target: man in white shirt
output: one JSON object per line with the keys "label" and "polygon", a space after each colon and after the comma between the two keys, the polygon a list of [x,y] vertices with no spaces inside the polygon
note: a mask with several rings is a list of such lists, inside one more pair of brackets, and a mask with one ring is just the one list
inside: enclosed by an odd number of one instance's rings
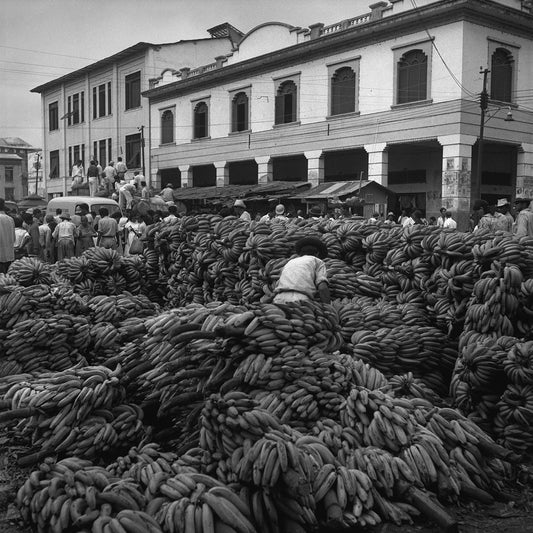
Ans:
{"label": "man in white shirt", "polygon": [[73,165],[72,170],[72,181],[73,185],[76,184],[78,185],[83,183],[84,177],[84,171],[83,164],[82,160],[79,160]]}
{"label": "man in white shirt", "polygon": [[445,207],[441,207],[440,211],[440,215],[437,219],[437,226],[442,228],[446,219],[446,213],[447,211]]}
{"label": "man in white shirt", "polygon": [[162,220],[167,223],[176,221],[178,218],[178,210],[176,205],[171,205],[168,207],[169,215]]}
{"label": "man in white shirt", "polygon": [[443,229],[450,229],[454,230],[457,228],[457,224],[455,220],[453,220],[451,211],[446,211],[445,214],[445,220],[442,226]]}
{"label": "man in white shirt", "polygon": [[163,200],[168,203],[174,201],[174,190],[172,184],[168,183],[167,184],[164,189],[161,190],[160,195]]}
{"label": "man in white shirt", "polygon": [[237,199],[234,203],[233,207],[237,217],[241,220],[243,220],[247,222],[251,222],[251,218],[250,214],[246,211],[246,205],[243,200]]}
{"label": "man in white shirt", "polygon": [[275,215],[273,219],[270,221],[273,223],[285,223],[289,221],[289,219],[285,214],[285,208],[283,204],[278,204],[275,208]]}
{"label": "man in white shirt", "polygon": [[47,215],[44,223],[39,226],[39,231],[40,259],[46,262],[50,262],[52,257],[52,232],[49,224],[54,221],[54,217],[51,215]]}
{"label": "man in white shirt", "polygon": [[75,247],[74,249],[75,242],[76,228],[75,224],[71,221],[69,213],[61,214],[61,222],[56,227],[52,235],[57,245],[57,260],[67,259],[73,257],[75,253]]}
{"label": "man in white shirt", "polygon": [[306,300],[314,300],[317,294],[321,302],[330,303],[331,299],[327,277],[326,266],[323,260],[327,255],[327,246],[318,237],[306,237],[301,239],[296,243],[295,248],[298,257],[288,261],[282,270],[275,292],[274,303],[285,303]]}
{"label": "man in white shirt", "polygon": [[118,157],[117,160],[115,167],[117,173],[117,177],[119,181],[124,180],[127,170],[128,170],[126,164],[123,162],[122,157]]}
{"label": "man in white shirt", "polygon": [[114,162],[110,161],[103,171],[103,181],[106,191],[110,194],[113,192],[114,188],[116,174],[116,170],[114,167]]}

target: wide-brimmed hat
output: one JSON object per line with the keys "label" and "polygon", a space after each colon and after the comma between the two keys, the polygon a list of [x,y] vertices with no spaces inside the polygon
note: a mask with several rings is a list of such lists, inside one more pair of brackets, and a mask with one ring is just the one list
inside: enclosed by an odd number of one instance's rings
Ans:
{"label": "wide-brimmed hat", "polygon": [[313,206],[309,211],[309,215],[319,217],[317,216],[321,216],[322,212],[320,208],[317,206]]}
{"label": "wide-brimmed hat", "polygon": [[275,208],[275,212],[277,215],[281,215],[285,212],[285,208],[283,204],[277,204]]}
{"label": "wide-brimmed hat", "polygon": [[506,199],[507,198],[497,199],[497,207],[502,207],[508,205],[509,205],[510,201]]}
{"label": "wide-brimmed hat", "polygon": [[64,219],[69,220],[71,219],[71,217],[69,213],[63,213],[60,215],[60,219]]}
{"label": "wide-brimmed hat", "polygon": [[234,201],[233,207],[239,207],[245,209],[246,209],[246,206],[243,200],[238,199]]}
{"label": "wide-brimmed hat", "polygon": [[314,248],[318,253],[318,257],[323,258],[327,257],[328,252],[326,244],[319,238],[310,236],[311,237],[305,237],[297,241],[295,245],[295,250],[300,256],[303,250],[304,251],[309,248]]}

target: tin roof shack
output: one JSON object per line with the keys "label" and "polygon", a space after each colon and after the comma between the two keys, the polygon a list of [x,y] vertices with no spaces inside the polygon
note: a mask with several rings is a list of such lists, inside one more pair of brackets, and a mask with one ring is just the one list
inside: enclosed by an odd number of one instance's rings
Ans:
{"label": "tin roof shack", "polygon": [[187,212],[217,212],[224,207],[232,207],[233,203],[237,198],[241,199],[246,203],[248,211],[254,216],[258,213],[265,214],[273,204],[284,203],[288,212],[293,205],[294,209],[300,203],[293,200],[296,195],[310,188],[309,182],[276,181],[257,185],[227,185],[223,187],[189,187],[176,189],[174,195],[176,202],[185,205]]}
{"label": "tin roof shack", "polygon": [[374,181],[368,180],[352,181],[329,182],[321,184],[311,189],[299,193],[292,198],[309,207],[316,205],[320,206],[323,212],[342,206],[349,209],[351,214],[370,218],[375,211],[385,215],[389,209],[395,202],[395,193],[389,189]]}

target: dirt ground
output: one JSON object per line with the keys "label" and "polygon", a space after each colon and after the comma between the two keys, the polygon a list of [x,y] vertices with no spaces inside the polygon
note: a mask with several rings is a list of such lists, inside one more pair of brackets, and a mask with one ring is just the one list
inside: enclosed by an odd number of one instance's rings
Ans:
{"label": "dirt ground", "polygon": [[[533,533],[533,476],[529,475],[528,483],[509,487],[509,492],[513,497],[512,501],[505,503],[496,503],[490,506],[471,503],[448,508],[449,512],[457,519],[459,526],[459,533]],[[18,467],[16,461],[18,455],[25,450],[21,447],[7,447],[7,437],[0,437],[0,533],[31,533],[32,529],[23,523],[14,502],[18,488],[23,484],[30,470],[23,470]],[[370,533],[442,533],[442,529],[423,520],[417,520],[416,524],[397,526],[389,523],[383,524],[366,531]],[[531,474],[533,474],[533,467],[530,467]]]}

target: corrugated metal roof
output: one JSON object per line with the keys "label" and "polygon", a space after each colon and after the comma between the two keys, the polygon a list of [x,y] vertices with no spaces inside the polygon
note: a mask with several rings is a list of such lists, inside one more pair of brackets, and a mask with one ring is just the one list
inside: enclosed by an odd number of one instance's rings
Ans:
{"label": "corrugated metal roof", "polygon": [[0,147],[19,148],[25,149],[28,148],[32,148],[32,146],[28,143],[22,139],[18,137],[0,137]]}
{"label": "corrugated metal roof", "polygon": [[309,190],[303,191],[291,197],[291,199],[302,200],[300,199],[325,200],[329,198],[339,197],[343,197],[354,194],[370,185],[375,186],[387,192],[387,194],[395,194],[391,190],[374,181],[368,180],[364,180],[360,181],[353,181],[331,182],[323,183]]}
{"label": "corrugated metal roof", "polygon": [[306,189],[311,185],[306,182],[278,181],[274,181],[266,184],[248,185],[230,185],[223,187],[192,187],[176,189],[174,193],[177,200],[199,200],[218,199],[222,201],[231,198],[241,198],[249,200],[262,200],[267,199],[271,196],[281,197],[279,196],[289,197],[295,194],[304,188]]}
{"label": "corrugated metal roof", "polygon": [[15,154],[4,153],[0,153],[0,159],[7,160],[15,160],[19,161],[23,158]]}

